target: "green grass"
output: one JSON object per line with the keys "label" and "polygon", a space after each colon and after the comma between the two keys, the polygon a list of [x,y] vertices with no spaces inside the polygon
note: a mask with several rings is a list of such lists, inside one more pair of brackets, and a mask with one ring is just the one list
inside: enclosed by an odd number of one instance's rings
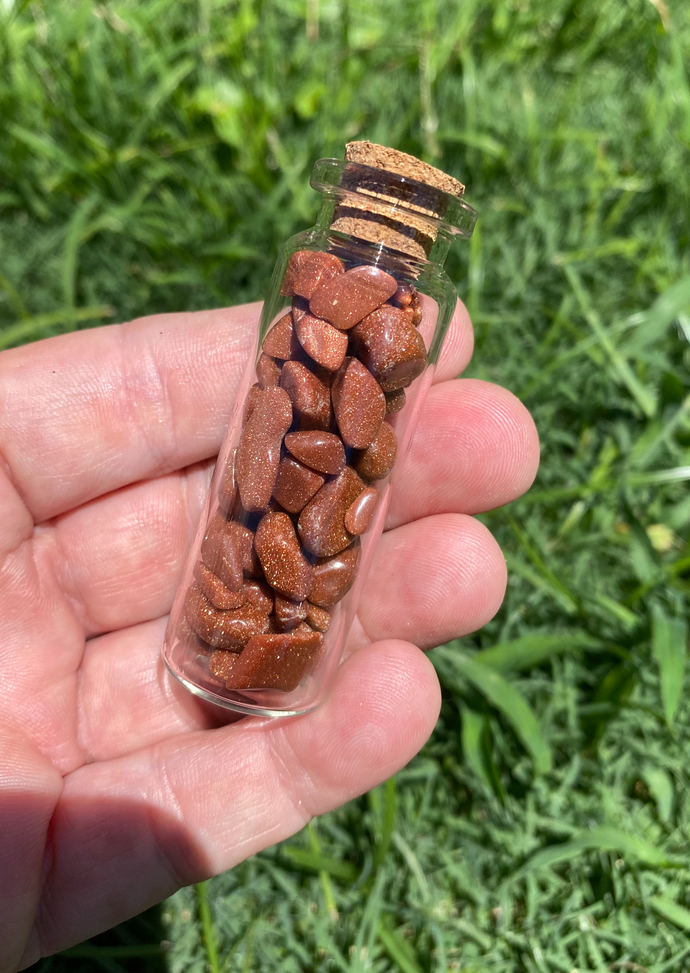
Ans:
{"label": "green grass", "polygon": [[484,517],[506,550],[511,578],[505,607],[481,633],[433,653],[446,697],[438,728],[424,752],[393,781],[321,820],[295,838],[199,888],[182,890],[161,908],[39,968],[43,970],[293,971],[519,973],[690,970],[690,801],[687,765],[690,713],[683,691],[690,581],[690,188],[690,9],[664,0],[462,0],[287,0],[52,2],[10,5],[0,16],[0,347],[153,311],[234,303],[262,296],[279,242],[310,223],[317,206],[307,176],[315,157],[342,153],[344,140],[360,135],[422,155],[463,179],[481,220],[469,246],[458,245],[447,264],[474,316],[478,346],[471,373],[507,385],[532,409],[543,441],[543,461],[537,484],[526,498]]}

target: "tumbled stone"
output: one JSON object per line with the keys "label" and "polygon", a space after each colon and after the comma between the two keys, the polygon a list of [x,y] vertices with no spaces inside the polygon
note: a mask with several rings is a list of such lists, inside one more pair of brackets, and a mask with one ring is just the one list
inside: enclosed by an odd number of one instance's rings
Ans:
{"label": "tumbled stone", "polygon": [[243,588],[232,592],[201,560],[195,567],[194,576],[204,594],[215,607],[224,610],[235,609],[241,606],[246,600]]}
{"label": "tumbled stone", "polygon": [[301,512],[298,523],[299,536],[306,550],[319,557],[332,556],[351,544],[352,537],[345,528],[345,514],[352,503],[366,486],[352,468],[347,466],[336,478],[327,482]]}
{"label": "tumbled stone", "polygon": [[284,441],[286,447],[294,457],[314,470],[331,475],[339,473],[345,465],[345,451],[341,440],[336,434],[316,430],[291,432],[287,434]]}
{"label": "tumbled stone", "polygon": [[386,401],[386,414],[394,414],[400,411],[404,408],[406,400],[406,395],[404,389],[401,388],[391,392],[384,393]]}
{"label": "tumbled stone", "polygon": [[290,361],[285,363],[281,372],[280,385],[289,397],[301,429],[319,429],[326,430],[330,427],[332,413],[329,386],[314,374],[300,362]]}
{"label": "tumbled stone", "polygon": [[239,657],[238,652],[222,649],[216,649],[209,658],[209,668],[212,674],[223,681],[227,679],[233,666]]}
{"label": "tumbled stone", "polygon": [[260,610],[269,615],[273,610],[274,602],[274,596],[273,589],[266,582],[259,580],[250,580],[245,582],[242,591],[246,601],[250,603]]}
{"label": "tumbled stone", "polygon": [[255,548],[268,583],[278,592],[288,598],[295,600],[303,600],[307,595],[311,582],[311,566],[304,557],[291,520],[285,512],[270,512],[263,517],[257,528],[255,539]]}
{"label": "tumbled stone", "polygon": [[420,332],[411,324],[405,311],[386,304],[364,318],[352,331],[352,349],[381,386],[384,392],[391,392],[408,386],[423,372],[427,362],[427,352]]}
{"label": "tumbled stone", "polygon": [[396,292],[390,300],[391,304],[404,310],[409,321],[415,328],[421,323],[423,315],[422,308],[418,293],[415,288],[408,284],[401,284]]}
{"label": "tumbled stone", "polygon": [[307,467],[291,456],[285,456],[280,463],[273,496],[283,509],[291,513],[298,513],[315,494],[324,483],[324,476]]}
{"label": "tumbled stone", "polygon": [[305,600],[299,601],[293,601],[277,594],[275,598],[274,615],[274,622],[277,629],[281,632],[290,631],[298,627],[307,617],[307,603]]}
{"label": "tumbled stone", "polygon": [[250,388],[246,398],[243,416],[243,426],[247,424],[261,395],[262,390],[260,384],[257,382]]}
{"label": "tumbled stone", "polygon": [[357,358],[346,358],[334,379],[331,389],[331,393],[336,421],[343,440],[347,446],[360,449],[367,447],[373,440],[385,416],[386,404],[384,394],[373,376]]}
{"label": "tumbled stone", "polygon": [[352,545],[334,556],[318,560],[313,566],[312,585],[309,594],[309,601],[317,606],[327,608],[333,606],[345,596],[352,586],[356,577],[361,556],[361,547],[358,540]]}
{"label": "tumbled stone", "polygon": [[412,302],[415,289],[409,284],[404,283],[399,285],[396,291],[389,301],[402,308],[409,306]]}
{"label": "tumbled stone", "polygon": [[284,273],[280,291],[281,295],[286,296],[292,296],[294,292],[294,284],[306,262],[311,258],[312,251],[302,250],[294,253],[290,256]]}
{"label": "tumbled stone", "polygon": [[186,616],[191,626],[205,642],[216,648],[239,649],[254,635],[267,632],[269,628],[269,616],[252,605],[246,602],[239,608],[227,611],[216,608],[206,597],[198,584],[193,584],[188,591],[185,603]]}
{"label": "tumbled stone", "polygon": [[303,298],[295,297],[292,303],[291,314],[294,326],[296,327],[304,316],[309,313],[309,302]]}
{"label": "tumbled stone", "polygon": [[348,338],[346,333],[335,328],[326,321],[316,318],[310,314],[305,314],[295,326],[300,345],[312,359],[330,371],[335,371],[341,366],[347,352]]}
{"label": "tumbled stone", "polygon": [[373,442],[364,450],[354,456],[352,462],[355,469],[364,480],[375,480],[382,479],[390,473],[395,463],[397,451],[397,441],[395,433],[390,424],[383,422]]}
{"label": "tumbled stone", "polygon": [[352,502],[345,515],[345,528],[352,535],[361,535],[368,529],[377,506],[379,497],[378,491],[372,487],[368,487]]}
{"label": "tumbled stone", "polygon": [[240,590],[243,582],[243,572],[251,567],[252,560],[253,532],[247,528],[233,521],[228,521],[220,514],[216,514],[211,520],[200,550],[202,561],[232,593]]}
{"label": "tumbled stone", "polygon": [[211,652],[211,647],[195,632],[186,616],[186,611],[182,611],[175,633],[176,638],[180,640],[186,647],[197,653],[205,654]]}
{"label": "tumbled stone", "polygon": [[306,622],[312,628],[323,633],[327,632],[330,625],[330,613],[325,609],[307,601],[307,609]]}
{"label": "tumbled stone", "polygon": [[268,333],[263,341],[262,348],[263,353],[277,359],[285,361],[293,358],[299,353],[300,345],[295,330],[291,312],[287,312],[278,321]]}
{"label": "tumbled stone", "polygon": [[243,507],[249,512],[266,510],[270,501],[280,460],[280,450],[283,437],[292,423],[292,409],[289,396],[283,388],[269,387],[262,391],[241,436],[237,452],[236,479]]}
{"label": "tumbled stone", "polygon": [[359,266],[321,285],[310,298],[310,311],[316,317],[325,319],[338,328],[347,330],[352,327],[368,314],[388,300],[395,292],[398,286],[394,278],[381,269],[371,266]]}
{"label": "tumbled stone", "polygon": [[289,692],[295,689],[306,675],[316,667],[323,654],[323,634],[311,630],[276,634],[261,635],[249,641],[231,670],[226,682],[227,688],[239,690],[260,689],[270,689]]}
{"label": "tumbled stone", "polygon": [[270,386],[277,386],[279,382],[281,368],[273,358],[266,354],[261,354],[257,362],[256,369],[256,374],[260,388],[264,389]]}
{"label": "tumbled stone", "polygon": [[410,319],[413,326],[417,327],[421,324],[423,316],[423,311],[418,293],[414,292],[411,302],[407,309],[410,313]]}
{"label": "tumbled stone", "polygon": [[237,498],[237,488],[235,476],[235,464],[236,450],[233,450],[227,460],[226,465],[218,487],[218,503],[221,510],[228,515],[230,514]]}
{"label": "tumbled stone", "polygon": [[299,271],[293,285],[293,294],[308,299],[312,297],[317,288],[328,281],[344,273],[344,266],[341,260],[333,254],[322,252],[313,252],[301,262]]}

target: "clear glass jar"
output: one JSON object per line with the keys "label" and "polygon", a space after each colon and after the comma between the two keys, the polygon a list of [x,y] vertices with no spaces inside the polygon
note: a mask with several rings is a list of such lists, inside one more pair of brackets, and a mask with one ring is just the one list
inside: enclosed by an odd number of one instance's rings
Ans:
{"label": "clear glass jar", "polygon": [[477,213],[457,196],[406,175],[357,163],[324,158],[315,164],[310,185],[323,195],[316,227],[292,237],[281,251],[263,310],[254,350],[244,376],[198,530],[171,613],[162,654],[168,668],[192,693],[235,711],[265,715],[296,715],[313,709],[323,699],[335,675],[395,485],[455,307],[456,291],[442,267],[453,236],[470,237]]}

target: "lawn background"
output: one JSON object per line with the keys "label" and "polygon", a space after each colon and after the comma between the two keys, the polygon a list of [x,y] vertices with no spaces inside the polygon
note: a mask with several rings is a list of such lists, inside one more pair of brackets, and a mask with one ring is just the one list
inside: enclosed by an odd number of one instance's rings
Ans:
{"label": "lawn background", "polygon": [[511,575],[507,599],[498,617],[480,633],[432,653],[444,688],[443,715],[425,751],[385,786],[314,823],[293,839],[87,944],[36,965],[40,971],[365,971],[513,973],[690,971],[689,709],[683,694],[690,584],[690,259],[687,252],[690,221],[690,6],[669,0],[305,0],[149,0],[5,2],[0,4],[0,347],[156,311],[232,304],[262,296],[279,242],[312,222],[318,200],[307,184],[311,163],[320,156],[342,155],[344,141],[361,136],[416,153],[463,179],[481,218],[471,244],[457,244],[447,266],[474,318],[478,346],[469,374],[505,384],[533,410],[544,448],[539,479],[525,499],[482,517],[504,546]]}

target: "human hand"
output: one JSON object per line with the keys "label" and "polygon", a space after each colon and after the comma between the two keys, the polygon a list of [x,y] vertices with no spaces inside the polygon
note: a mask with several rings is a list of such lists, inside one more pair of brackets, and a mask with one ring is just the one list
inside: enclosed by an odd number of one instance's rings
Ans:
{"label": "human hand", "polygon": [[246,719],[233,724],[179,687],[163,671],[158,657],[168,611],[195,528],[259,314],[258,304],[225,310],[158,316],[56,338],[0,354],[0,973],[21,968],[141,911],[186,884],[201,880],[296,832],[309,820],[370,789],[409,761],[433,730],[441,699],[433,666],[419,650],[478,629],[500,606],[506,579],[505,562],[491,534],[470,515],[510,501],[529,488],[538,464],[537,434],[526,410],[509,392],[484,382],[451,380],[467,365],[473,347],[469,317],[459,304],[408,458],[399,472],[387,528],[379,546],[335,687],[319,710],[293,720]]}

